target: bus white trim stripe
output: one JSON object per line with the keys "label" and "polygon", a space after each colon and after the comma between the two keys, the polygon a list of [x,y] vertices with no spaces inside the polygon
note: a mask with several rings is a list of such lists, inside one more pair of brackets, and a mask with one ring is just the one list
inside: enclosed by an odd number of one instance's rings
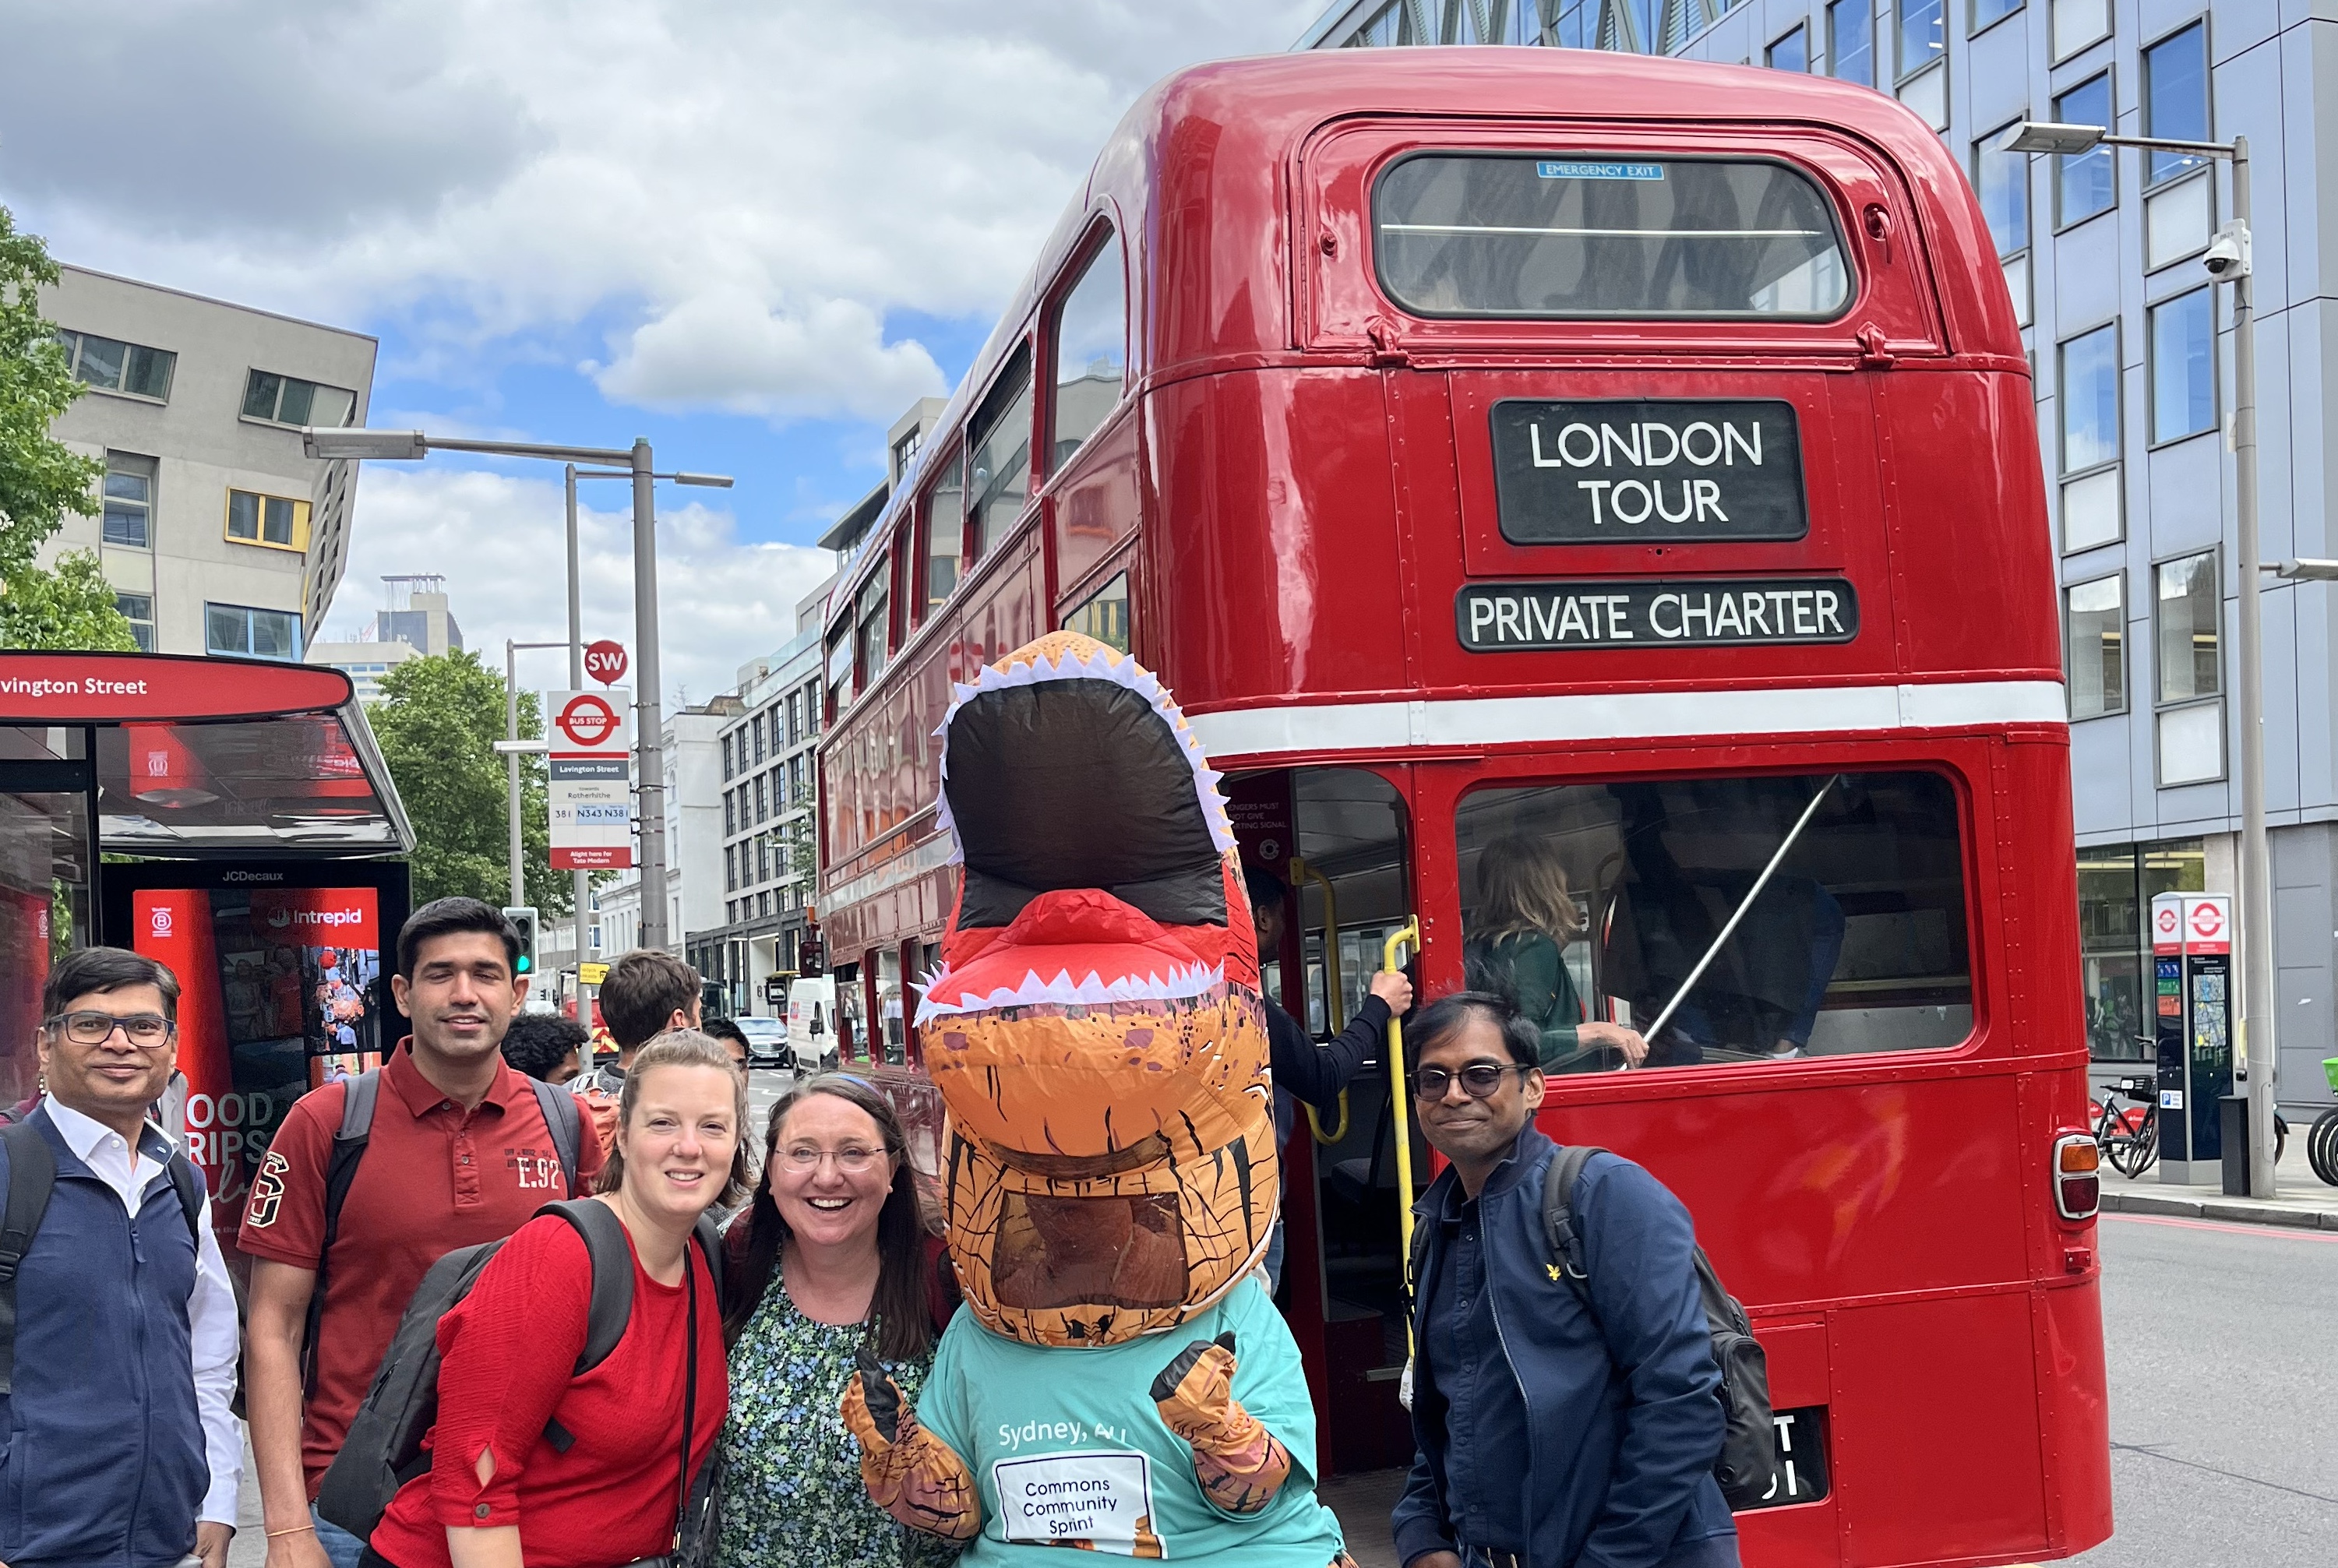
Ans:
{"label": "bus white trim stripe", "polygon": [[1532,741],[1594,742],[1709,736],[1719,737],[2066,723],[2068,710],[2060,681],[1952,682],[1714,691],[1609,693],[1299,705],[1186,715],[1213,760],[1304,751],[1390,751],[1417,747],[1485,747]]}

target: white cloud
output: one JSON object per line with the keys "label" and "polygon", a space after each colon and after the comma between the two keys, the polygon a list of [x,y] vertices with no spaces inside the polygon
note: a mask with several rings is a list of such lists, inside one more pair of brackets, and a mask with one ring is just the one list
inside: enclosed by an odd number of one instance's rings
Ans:
{"label": "white cloud", "polygon": [[885,344],[881,323],[866,303],[830,299],[796,316],[772,312],[747,289],[724,287],[696,295],[630,334],[613,366],[589,367],[601,391],[614,400],[661,409],[712,406],[730,412],[779,417],[843,411],[868,419],[889,420],[916,398],[946,391],[943,375],[924,348],[914,342]]}
{"label": "white cloud", "polygon": [[[771,417],[895,410],[936,380],[921,348],[881,341],[880,324],[896,309],[951,318],[995,310],[1008,294],[1128,102],[1151,80],[1192,59],[1286,48],[1322,0],[1002,0],[972,7],[942,0],[371,0],[290,8],[254,0],[15,0],[0,54],[0,199],[27,200],[60,256],[278,309],[344,320],[407,309],[459,340],[529,339],[592,318],[617,320],[604,393],[670,408],[750,409]],[[104,82],[109,111],[87,112],[88,83]]]}
{"label": "white cloud", "polygon": [[[566,635],[564,495],[560,483],[484,472],[406,470],[369,465],[362,468],[349,566],[322,641],[351,636],[378,606],[382,575],[436,573],[448,577],[452,610],[469,648],[492,668],[501,670],[505,642],[559,641]],[[795,603],[830,574],[830,554],[801,545],[739,543],[731,516],[661,487],[658,569],[663,697],[698,701],[733,689],[740,662],[784,645],[795,635]],[[628,487],[612,483],[580,490],[580,579],[584,637],[619,639],[640,660],[634,630],[630,512],[592,509],[592,499],[625,505]],[[566,685],[565,655],[549,651],[521,653],[518,676],[524,689],[546,690]]]}

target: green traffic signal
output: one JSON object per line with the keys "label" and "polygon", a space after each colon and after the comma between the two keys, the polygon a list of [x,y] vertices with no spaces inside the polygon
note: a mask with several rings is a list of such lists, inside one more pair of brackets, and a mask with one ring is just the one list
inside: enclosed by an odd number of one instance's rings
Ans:
{"label": "green traffic signal", "polygon": [[501,912],[511,924],[518,938],[518,952],[515,966],[516,975],[523,976],[532,975],[535,966],[539,923],[539,911],[534,906],[505,906]]}

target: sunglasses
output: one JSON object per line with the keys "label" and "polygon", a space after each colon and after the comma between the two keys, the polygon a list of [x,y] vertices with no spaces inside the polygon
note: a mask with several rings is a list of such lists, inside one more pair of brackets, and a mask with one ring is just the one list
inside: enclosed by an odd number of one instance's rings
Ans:
{"label": "sunglasses", "polygon": [[1495,1093],[1508,1073],[1536,1071],[1534,1067],[1522,1063],[1497,1064],[1479,1063],[1468,1065],[1457,1073],[1442,1068],[1424,1067],[1409,1075],[1414,1096],[1431,1102],[1443,1100],[1457,1077],[1467,1095],[1472,1099],[1487,1099]]}

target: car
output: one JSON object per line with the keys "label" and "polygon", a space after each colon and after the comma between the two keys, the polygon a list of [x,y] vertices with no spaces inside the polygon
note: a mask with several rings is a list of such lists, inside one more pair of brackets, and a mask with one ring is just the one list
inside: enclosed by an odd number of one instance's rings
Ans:
{"label": "car", "polygon": [[747,1015],[732,1019],[748,1041],[750,1064],[755,1066],[787,1066],[792,1064],[785,1020],[775,1018]]}

